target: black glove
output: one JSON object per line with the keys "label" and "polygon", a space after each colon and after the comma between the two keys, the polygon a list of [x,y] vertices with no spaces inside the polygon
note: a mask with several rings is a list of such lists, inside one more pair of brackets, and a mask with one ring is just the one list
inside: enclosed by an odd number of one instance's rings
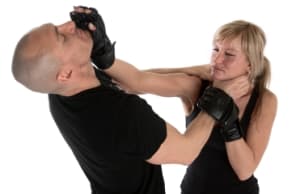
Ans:
{"label": "black glove", "polygon": [[236,120],[235,122],[230,125],[223,127],[221,127],[220,132],[225,142],[228,142],[233,141],[239,139],[243,137],[243,131],[240,125],[240,124],[239,120]]}
{"label": "black glove", "polygon": [[[112,66],[113,63],[115,59],[115,52],[114,48],[115,42],[111,43],[106,33],[105,26],[104,22],[102,18],[95,8],[88,8],[83,6],[79,6],[82,8],[91,10],[91,13],[79,13],[74,11],[70,12],[70,16],[71,18],[75,23],[77,27],[90,32],[94,43],[91,56],[93,62],[98,68],[102,69],[106,69]],[[90,22],[91,23],[96,27],[96,30],[90,30],[88,26]]]}
{"label": "black glove", "polygon": [[203,94],[197,103],[197,106],[206,112],[216,120],[221,127],[228,126],[229,126],[237,120],[238,120],[238,115],[239,111],[232,98],[222,90],[214,87],[209,87],[204,90]]}

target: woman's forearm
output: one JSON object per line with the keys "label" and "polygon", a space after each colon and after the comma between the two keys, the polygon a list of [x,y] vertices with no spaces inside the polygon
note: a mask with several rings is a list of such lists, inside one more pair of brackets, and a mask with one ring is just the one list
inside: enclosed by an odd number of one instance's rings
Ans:
{"label": "woman's forearm", "polygon": [[184,73],[190,75],[196,76],[202,78],[200,79],[210,80],[211,78],[210,65],[199,65],[195,66],[182,67],[174,68],[158,68],[143,70],[147,72],[152,72],[164,74],[171,73]]}
{"label": "woman's forearm", "polygon": [[255,154],[254,153],[244,140],[242,137],[241,139],[226,143],[226,148],[229,161],[232,167],[239,178],[241,180],[245,180],[251,176],[255,170],[258,164],[258,163],[255,158]]}

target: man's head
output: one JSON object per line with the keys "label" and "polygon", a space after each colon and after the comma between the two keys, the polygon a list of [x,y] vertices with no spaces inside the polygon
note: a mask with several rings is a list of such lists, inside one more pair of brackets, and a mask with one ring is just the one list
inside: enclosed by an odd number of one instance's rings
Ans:
{"label": "man's head", "polygon": [[85,31],[76,28],[75,23],[71,21],[55,27],[53,24],[45,24],[32,30],[21,38],[16,47],[12,63],[12,71],[15,79],[28,88],[36,92],[49,93],[59,93],[59,91],[71,86],[70,78],[78,78],[87,65],[90,65],[90,57],[93,44],[89,33]]}

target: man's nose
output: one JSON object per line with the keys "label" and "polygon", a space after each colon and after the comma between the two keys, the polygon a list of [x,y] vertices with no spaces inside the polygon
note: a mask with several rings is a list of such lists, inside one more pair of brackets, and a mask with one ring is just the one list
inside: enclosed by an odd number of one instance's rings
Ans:
{"label": "man's nose", "polygon": [[57,27],[59,32],[66,33],[74,33],[76,29],[76,25],[74,21],[69,21],[65,23],[60,25]]}

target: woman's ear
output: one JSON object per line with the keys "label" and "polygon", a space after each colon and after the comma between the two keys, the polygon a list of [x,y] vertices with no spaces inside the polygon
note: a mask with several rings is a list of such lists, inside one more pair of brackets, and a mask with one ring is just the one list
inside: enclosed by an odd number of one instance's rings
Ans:
{"label": "woman's ear", "polygon": [[251,73],[251,64],[249,63],[247,68],[247,72],[249,76]]}

